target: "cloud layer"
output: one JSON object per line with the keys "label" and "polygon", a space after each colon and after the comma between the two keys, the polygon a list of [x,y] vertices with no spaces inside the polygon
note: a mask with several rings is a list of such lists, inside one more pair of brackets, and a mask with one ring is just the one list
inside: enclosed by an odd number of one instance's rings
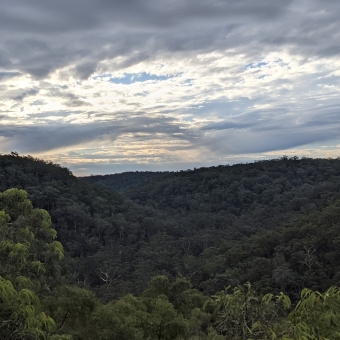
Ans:
{"label": "cloud layer", "polygon": [[340,114],[339,86],[340,68],[340,22],[336,16],[340,11],[340,2],[333,0],[290,0],[286,1],[218,0],[147,0],[143,1],[131,0],[83,0],[44,2],[33,0],[4,0],[0,5],[0,153],[14,151],[48,158],[68,166],[78,174],[99,173],[144,169],[178,169],[271,157],[285,153],[318,157],[338,157]]}

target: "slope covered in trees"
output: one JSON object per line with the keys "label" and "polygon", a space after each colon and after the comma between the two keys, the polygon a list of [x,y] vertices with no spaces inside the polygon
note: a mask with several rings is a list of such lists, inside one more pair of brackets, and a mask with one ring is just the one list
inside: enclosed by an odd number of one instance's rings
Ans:
{"label": "slope covered in trees", "polygon": [[[233,286],[250,281],[257,290],[262,293],[285,291],[296,296],[303,287],[325,290],[332,284],[338,284],[336,242],[339,216],[337,200],[340,196],[340,159],[282,159],[230,166],[223,166],[171,173],[128,189],[123,196],[109,189],[77,179],[67,169],[41,160],[13,155],[0,156],[1,191],[11,187],[24,188],[35,206],[46,210],[51,214],[53,228],[58,232],[58,239],[64,246],[66,255],[63,266],[64,280],[92,289],[102,298],[107,300],[129,293],[140,294],[146,287],[146,282],[156,275],[168,275],[173,278],[180,277],[190,280],[194,287],[207,294],[213,294],[229,285]],[[319,222],[332,210],[334,217],[326,222]],[[329,254],[333,250],[332,261]],[[329,242],[324,239],[326,234]]]}
{"label": "slope covered in trees", "polygon": [[155,178],[161,178],[166,176],[170,172],[161,172],[139,171],[134,172],[127,172],[114,174],[102,175],[94,175],[82,177],[78,177],[81,179],[91,183],[97,184],[102,186],[107,187],[118,192],[122,192],[131,187],[133,187],[144,182],[151,180]]}
{"label": "slope covered in trees", "polygon": [[[240,282],[259,282],[258,288],[297,291],[306,285],[310,287],[326,289],[330,284],[338,283],[336,271],[337,261],[330,263],[330,253],[337,249],[336,243],[340,214],[336,201],[340,196],[340,159],[302,159],[282,157],[281,159],[231,166],[224,166],[174,173],[152,183],[146,183],[128,191],[127,196],[135,202],[144,206],[160,210],[181,226],[182,257],[177,269],[180,274],[190,279],[196,287],[210,293],[220,289],[229,284],[234,285]],[[327,218],[331,214],[334,218]]]}
{"label": "slope covered in trees", "polygon": [[63,257],[63,249],[61,244],[55,240],[56,232],[51,227],[51,221],[48,214],[45,210],[33,208],[24,190],[10,189],[0,194],[0,248],[1,264],[0,287],[0,338],[12,340],[82,340],[98,339],[107,340],[165,340],[282,339],[339,339],[340,309],[340,289],[332,286],[324,294],[303,288],[299,301],[293,306],[289,297],[282,293],[275,295],[270,293],[261,297],[252,290],[250,283],[236,287],[232,291],[228,287],[212,297],[206,296],[192,287],[188,280],[181,278],[172,281],[166,276],[156,276],[150,281],[146,290],[138,297],[129,294],[105,304],[100,303],[91,292],[82,288],[63,284],[60,277],[58,261]]}

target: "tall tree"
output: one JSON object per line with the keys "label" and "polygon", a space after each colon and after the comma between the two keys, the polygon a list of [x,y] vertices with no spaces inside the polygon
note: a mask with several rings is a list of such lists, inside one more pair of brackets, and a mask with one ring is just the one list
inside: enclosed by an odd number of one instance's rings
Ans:
{"label": "tall tree", "polygon": [[55,328],[55,321],[42,311],[39,298],[37,292],[49,289],[50,278],[57,273],[55,269],[57,261],[63,257],[63,249],[60,243],[54,240],[56,236],[55,230],[51,229],[51,221],[47,212],[40,209],[34,209],[24,190],[11,189],[0,194],[0,339],[17,340],[21,339],[30,340],[46,339]]}

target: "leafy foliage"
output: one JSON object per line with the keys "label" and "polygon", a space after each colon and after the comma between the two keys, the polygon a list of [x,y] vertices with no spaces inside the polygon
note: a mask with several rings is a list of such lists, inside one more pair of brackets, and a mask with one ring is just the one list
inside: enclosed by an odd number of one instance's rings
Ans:
{"label": "leafy foliage", "polygon": [[[51,214],[53,228],[58,232],[58,240],[63,244],[66,256],[63,265],[64,280],[69,284],[77,284],[84,288],[92,289],[99,297],[108,301],[128,293],[140,294],[146,287],[146,282],[156,275],[167,275],[186,278],[198,289],[208,294],[213,294],[228,285],[235,286],[250,281],[256,290],[262,293],[283,291],[294,295],[296,300],[300,290],[305,287],[322,290],[339,283],[336,240],[338,213],[336,199],[340,198],[340,159],[300,159],[283,157],[279,159],[248,164],[212,167],[167,174],[133,187],[123,196],[103,187],[96,186],[76,178],[66,169],[48,162],[27,157],[8,155],[0,157],[1,186],[5,188],[9,185],[26,189],[34,205],[47,211]],[[133,178],[143,181],[147,173],[119,174],[118,178]],[[322,222],[317,221],[324,214],[331,215]],[[327,224],[327,232],[320,231],[324,227],[319,223]],[[94,182],[102,177],[92,176]]]}
{"label": "leafy foliage", "polygon": [[14,155],[0,156],[0,188],[15,187],[0,194],[0,337],[7,339],[51,339],[55,340],[120,339],[213,340],[234,339],[339,339],[339,314],[340,256],[339,252],[340,210],[339,192],[340,160],[314,160],[283,157],[277,160],[168,173],[150,181],[138,180],[139,173],[132,176],[140,185],[130,187],[123,195],[74,177],[69,170],[45,161]]}
{"label": "leafy foliage", "polygon": [[39,209],[33,209],[31,202],[27,198],[27,194],[24,190],[10,189],[0,194],[0,255],[1,261],[0,272],[0,338],[5,339],[25,339],[32,340],[46,338],[55,328],[55,321],[41,310],[40,299],[35,293],[41,291],[42,286],[47,288],[48,280],[55,272],[50,270],[63,255],[62,247],[59,242],[53,240],[56,236],[55,230],[51,229],[51,221],[47,212]]}

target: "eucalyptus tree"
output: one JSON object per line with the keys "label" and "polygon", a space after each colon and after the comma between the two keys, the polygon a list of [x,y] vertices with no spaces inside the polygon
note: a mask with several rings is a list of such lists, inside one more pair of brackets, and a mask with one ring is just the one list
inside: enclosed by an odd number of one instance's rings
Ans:
{"label": "eucalyptus tree", "polygon": [[[45,339],[51,336],[55,327],[55,321],[42,311],[38,293],[42,294],[50,289],[51,279],[58,274],[58,262],[63,256],[63,247],[56,239],[56,231],[51,228],[51,221],[47,212],[40,209],[34,209],[25,191],[17,189],[10,189],[0,194],[0,338],[11,340],[23,339],[28,340]],[[62,339],[56,335],[50,339]]]}

